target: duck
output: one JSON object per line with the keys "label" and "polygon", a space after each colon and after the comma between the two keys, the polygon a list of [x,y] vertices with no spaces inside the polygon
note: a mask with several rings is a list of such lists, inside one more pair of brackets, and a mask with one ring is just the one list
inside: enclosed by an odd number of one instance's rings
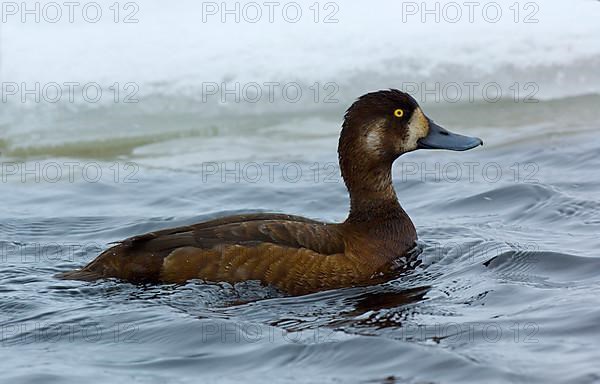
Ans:
{"label": "duck", "polygon": [[90,281],[111,278],[133,283],[168,284],[182,284],[194,279],[210,282],[232,284],[254,280],[292,296],[342,288],[373,285],[394,278],[416,246],[417,233],[412,221],[399,202],[392,181],[392,163],[402,155],[420,149],[465,151],[484,144],[480,138],[455,134],[445,129],[426,116],[415,98],[395,88],[367,93],[358,98],[345,112],[338,145],[338,157],[341,174],[349,194],[350,208],[346,220],[340,223],[329,223],[294,215],[271,213],[240,214],[134,236],[116,243],[83,268],[58,275],[61,279]]}

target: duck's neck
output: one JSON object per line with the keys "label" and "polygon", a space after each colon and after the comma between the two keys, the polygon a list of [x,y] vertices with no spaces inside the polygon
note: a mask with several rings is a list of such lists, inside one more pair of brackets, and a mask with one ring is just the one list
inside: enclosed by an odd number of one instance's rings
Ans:
{"label": "duck's neck", "polygon": [[341,156],[340,160],[341,172],[350,195],[350,211],[347,222],[372,222],[392,220],[400,220],[405,218],[406,214],[401,207],[392,183],[392,161],[370,165],[368,163],[352,164]]}

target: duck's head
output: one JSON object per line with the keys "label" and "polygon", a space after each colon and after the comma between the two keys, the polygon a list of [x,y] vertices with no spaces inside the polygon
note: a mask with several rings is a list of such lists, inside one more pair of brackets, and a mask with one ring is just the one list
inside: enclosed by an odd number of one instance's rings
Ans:
{"label": "duck's head", "polygon": [[401,154],[419,149],[444,149],[458,151],[468,150],[483,144],[482,139],[456,134],[448,131],[435,123],[425,115],[414,98],[401,91],[392,89],[374,92],[363,95],[348,109],[345,115],[340,141],[339,152],[341,158],[359,158],[363,161],[378,163],[385,163],[392,162]]}

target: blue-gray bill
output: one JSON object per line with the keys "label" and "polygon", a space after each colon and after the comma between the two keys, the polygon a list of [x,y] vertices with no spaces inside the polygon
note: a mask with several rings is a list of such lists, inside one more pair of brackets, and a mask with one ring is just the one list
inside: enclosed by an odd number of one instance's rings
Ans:
{"label": "blue-gray bill", "polygon": [[429,132],[427,136],[418,141],[418,149],[444,149],[456,151],[463,151],[471,149],[483,144],[483,142],[480,138],[461,135],[450,132],[442,127],[438,125],[431,120],[429,120]]}

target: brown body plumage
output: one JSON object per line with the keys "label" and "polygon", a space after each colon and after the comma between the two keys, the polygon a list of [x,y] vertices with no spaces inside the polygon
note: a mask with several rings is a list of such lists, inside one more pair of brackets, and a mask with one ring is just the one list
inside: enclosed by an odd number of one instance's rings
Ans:
{"label": "brown body plumage", "polygon": [[[112,277],[134,282],[180,283],[195,278],[216,282],[223,281],[233,283],[248,280],[259,280],[294,295],[336,288],[371,284],[387,279],[398,269],[398,260],[414,247],[417,236],[411,220],[399,204],[392,184],[391,169],[393,161],[403,153],[417,149],[422,145],[433,149],[430,138],[434,123],[427,119],[413,99],[399,90],[373,92],[360,98],[346,113],[338,150],[342,175],[350,194],[351,210],[345,222],[337,224],[324,223],[297,216],[278,214],[252,214],[227,217],[193,225],[153,232],[127,239],[107,250],[82,269],[61,274],[61,278],[85,280]],[[469,143],[467,148],[448,148],[458,150],[471,149],[475,144]]]}

